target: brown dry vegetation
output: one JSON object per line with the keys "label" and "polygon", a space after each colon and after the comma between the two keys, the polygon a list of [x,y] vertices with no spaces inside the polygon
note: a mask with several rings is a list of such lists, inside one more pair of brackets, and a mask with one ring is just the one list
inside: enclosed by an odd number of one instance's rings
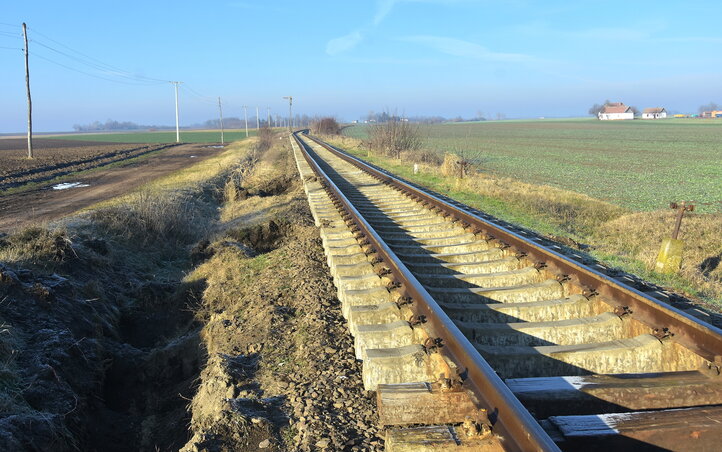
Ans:
{"label": "brown dry vegetation", "polygon": [[401,153],[421,149],[422,139],[418,125],[410,122],[397,119],[392,119],[383,123],[377,123],[370,125],[368,130],[369,138],[367,145],[369,148],[394,158],[401,158]]}
{"label": "brown dry vegetation", "polygon": [[360,364],[355,360],[352,339],[346,332],[318,236],[290,155],[288,140],[270,136],[230,147],[218,156],[149,184],[145,188],[54,225],[42,226],[0,236],[0,450],[155,450],[220,451],[341,449],[378,450],[381,446],[374,418],[374,400],[363,395]]}
{"label": "brown dry vegetation", "polygon": [[[648,280],[715,304],[718,311],[722,305],[722,265],[719,265],[722,252],[722,214],[692,214],[685,218],[680,238],[686,241],[683,265],[679,275],[665,276],[652,271],[662,239],[671,233],[674,213],[669,211],[636,212],[578,193],[544,185],[529,184],[517,179],[497,176],[476,168],[469,169],[467,177],[458,178],[459,170],[455,165],[462,159],[451,154],[445,161],[430,160],[424,152],[403,152],[398,160],[372,154],[364,143],[354,138],[328,136],[328,141],[342,148],[367,157],[374,163],[388,168],[406,178],[451,196],[500,218],[538,231],[569,245],[575,246],[610,265],[638,275]],[[417,163],[420,173],[413,175],[412,163]]]}
{"label": "brown dry vegetation", "polygon": [[338,123],[335,118],[328,117],[324,117],[313,121],[310,126],[312,133],[316,134],[333,135],[337,135],[340,133],[341,129]]}

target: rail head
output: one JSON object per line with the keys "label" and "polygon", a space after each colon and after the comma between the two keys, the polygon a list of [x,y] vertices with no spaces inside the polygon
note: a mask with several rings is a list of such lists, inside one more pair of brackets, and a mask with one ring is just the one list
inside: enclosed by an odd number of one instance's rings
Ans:
{"label": "rail head", "polygon": [[443,346],[438,350],[465,372],[465,378],[463,386],[474,394],[480,404],[490,415],[494,429],[503,439],[504,444],[509,450],[530,451],[558,451],[559,448],[474,347],[423,286],[386,244],[320,166],[313,157],[313,151],[294,133],[293,137],[301,150],[304,158],[332,197],[341,204],[343,209],[374,247],[379,256],[389,268],[396,279],[401,285],[398,290],[413,301],[410,306],[416,315],[424,315],[427,321],[424,325],[430,333],[441,339]]}
{"label": "rail head", "polygon": [[722,354],[722,330],[645,294],[636,289],[575,261],[549,248],[534,242],[503,226],[482,218],[467,209],[459,208],[431,192],[419,188],[385,170],[378,169],[364,161],[315,137],[306,135],[312,140],[341,158],[386,183],[433,206],[460,221],[467,223],[485,235],[503,243],[505,247],[511,247],[528,258],[563,278],[567,277],[588,297],[597,296],[607,303],[614,303],[614,308],[619,308],[632,313],[632,317],[654,330],[663,331],[672,335],[674,341],[687,348],[713,364]]}

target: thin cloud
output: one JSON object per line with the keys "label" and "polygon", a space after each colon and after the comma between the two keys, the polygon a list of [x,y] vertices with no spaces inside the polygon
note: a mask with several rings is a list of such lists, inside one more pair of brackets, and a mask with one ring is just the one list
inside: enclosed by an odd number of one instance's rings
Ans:
{"label": "thin cloud", "polygon": [[420,44],[446,54],[464,58],[503,62],[528,62],[536,59],[528,55],[513,53],[503,53],[491,51],[485,47],[475,43],[454,38],[424,35],[401,37],[401,41]]}
{"label": "thin cloud", "polygon": [[353,48],[363,40],[363,33],[359,30],[355,31],[343,36],[329,40],[326,46],[326,53],[333,56],[347,51]]}
{"label": "thin cloud", "polygon": [[326,53],[333,56],[343,53],[357,46],[364,38],[367,31],[371,30],[381,24],[391,12],[396,5],[404,3],[421,3],[443,5],[448,5],[466,3],[475,3],[481,0],[377,0],[374,15],[371,24],[361,28],[346,35],[328,40],[326,47]]}

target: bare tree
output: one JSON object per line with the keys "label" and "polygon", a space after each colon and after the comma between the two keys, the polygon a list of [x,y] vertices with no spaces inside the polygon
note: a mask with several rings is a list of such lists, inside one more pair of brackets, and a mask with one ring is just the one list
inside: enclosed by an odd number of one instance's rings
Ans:
{"label": "bare tree", "polygon": [[418,125],[409,122],[408,120],[400,119],[395,115],[386,115],[389,119],[383,123],[376,123],[369,126],[369,145],[370,147],[394,158],[399,158],[402,152],[420,148],[422,143],[421,134]]}
{"label": "bare tree", "polygon": [[722,110],[721,106],[713,102],[709,102],[708,104],[702,105],[700,106],[698,110],[700,114],[705,112],[708,111]]}
{"label": "bare tree", "polygon": [[311,129],[314,134],[336,135],[340,133],[341,128],[335,118],[329,117],[323,117],[325,118],[316,119],[311,122]]}
{"label": "bare tree", "polygon": [[589,114],[593,116],[598,116],[599,112],[608,104],[611,102],[607,98],[602,105],[598,104],[595,103],[588,111]]}

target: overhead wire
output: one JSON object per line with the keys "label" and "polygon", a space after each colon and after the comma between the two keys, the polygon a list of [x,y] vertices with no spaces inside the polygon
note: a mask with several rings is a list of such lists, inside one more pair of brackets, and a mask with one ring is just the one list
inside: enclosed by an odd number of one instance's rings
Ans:
{"label": "overhead wire", "polygon": [[[42,33],[28,26],[29,33],[28,40],[31,44],[29,48],[33,49],[29,55],[74,72],[98,79],[120,84],[135,86],[153,86],[171,82],[168,80],[155,78],[129,72],[100,60],[77,50]],[[180,88],[203,103],[210,105],[217,105],[217,100],[213,97],[204,95],[186,84],[181,84]],[[72,61],[72,65],[45,56],[37,52],[37,46],[46,49]],[[0,37],[23,39],[23,33],[0,29]],[[19,29],[22,26],[0,22],[0,26],[5,26]],[[78,64],[101,73],[94,73],[77,67]],[[25,50],[20,48],[2,46],[0,49],[15,50]]]}
{"label": "overhead wire", "polygon": [[180,86],[182,90],[197,98],[203,102],[214,105],[217,104],[213,97],[205,96],[184,83]]}
{"label": "overhead wire", "polygon": [[147,81],[139,78],[114,71],[110,71],[99,65],[86,62],[81,59],[44,44],[34,39],[32,39],[33,44],[39,45],[52,51],[78,62],[94,69],[96,69],[108,75],[113,75],[122,78],[143,83],[147,85],[153,85],[163,83],[167,83],[167,81]]}
{"label": "overhead wire", "polygon": [[72,71],[76,72],[92,77],[112,82],[117,83],[128,85],[139,86],[152,86],[157,84],[155,83],[131,82],[112,79],[87,72],[81,70],[64,64],[38,54],[34,52],[29,53],[34,57],[44,60]]}
{"label": "overhead wire", "polygon": [[[59,54],[92,68],[103,71],[110,75],[116,76],[147,83],[154,82],[158,84],[170,82],[169,80],[150,77],[132,73],[124,70],[116,66],[111,65],[68,46],[32,28],[28,27],[31,32],[31,41]],[[59,46],[64,48],[77,55],[71,55],[52,46],[35,37],[35,34],[43,38],[54,43]]]}

